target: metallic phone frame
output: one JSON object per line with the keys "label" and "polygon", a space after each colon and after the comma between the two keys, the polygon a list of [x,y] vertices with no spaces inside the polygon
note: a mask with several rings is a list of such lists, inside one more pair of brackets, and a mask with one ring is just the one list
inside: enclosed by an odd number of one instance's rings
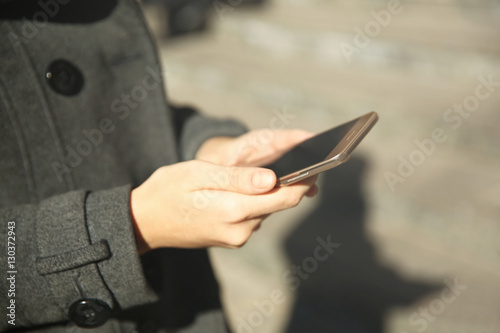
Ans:
{"label": "metallic phone frame", "polygon": [[[278,181],[277,186],[285,186],[290,185],[332,168],[340,165],[348,161],[352,152],[368,133],[378,120],[378,115],[376,112],[372,111],[358,118],[356,122],[349,131],[340,141],[327,157],[321,162],[297,171],[282,177]],[[347,122],[336,127],[339,127],[349,122]]]}

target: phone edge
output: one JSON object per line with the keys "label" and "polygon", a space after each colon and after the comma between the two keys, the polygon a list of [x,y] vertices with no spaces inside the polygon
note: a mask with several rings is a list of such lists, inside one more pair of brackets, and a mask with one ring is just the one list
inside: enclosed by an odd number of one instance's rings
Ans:
{"label": "phone edge", "polygon": [[[366,136],[377,122],[379,118],[377,112],[371,111],[364,115],[360,116],[353,128],[362,120],[364,123],[352,141],[339,152],[335,153],[333,157],[328,157],[323,161],[304,169],[296,171],[297,172],[279,178],[275,187],[291,185],[302,180],[310,177],[332,168],[336,167],[348,161],[352,152]],[[339,127],[348,122],[346,122],[336,126]],[[363,121],[363,117],[367,117],[369,118]],[[335,152],[336,146],[331,153]],[[322,169],[327,166],[329,168]],[[335,162],[335,165],[330,165]]]}

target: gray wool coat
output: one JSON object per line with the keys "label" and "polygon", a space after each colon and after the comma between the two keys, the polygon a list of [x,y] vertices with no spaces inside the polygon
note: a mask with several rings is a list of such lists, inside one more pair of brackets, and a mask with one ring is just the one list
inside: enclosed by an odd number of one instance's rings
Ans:
{"label": "gray wool coat", "polygon": [[[240,136],[246,129],[232,121],[207,118],[188,108],[173,108],[167,104],[156,50],[145,26],[140,8],[135,0],[60,0],[0,2],[0,327],[0,331],[61,332],[226,332],[226,327],[219,300],[217,285],[205,250],[160,249],[139,257],[136,247],[134,231],[129,208],[130,190],[144,181],[158,167],[193,158],[200,145],[211,136]],[[103,319],[96,328],[84,329],[78,325]]]}

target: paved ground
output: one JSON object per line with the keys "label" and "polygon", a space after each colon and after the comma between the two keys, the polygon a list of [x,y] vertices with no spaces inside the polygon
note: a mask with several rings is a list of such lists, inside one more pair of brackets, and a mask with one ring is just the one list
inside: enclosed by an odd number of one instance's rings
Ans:
{"label": "paved ground", "polygon": [[[389,8],[385,1],[340,0],[336,1],[276,0],[259,9],[237,6],[215,16],[209,32],[159,43],[167,75],[169,97],[176,102],[193,104],[213,116],[230,116],[242,120],[252,128],[269,127],[274,111],[285,109],[296,117],[286,126],[320,131],[374,109],[381,115],[379,123],[348,164],[325,175],[321,180],[321,194],[315,200],[305,200],[299,208],[272,216],[243,249],[235,251],[213,249],[212,256],[223,288],[225,304],[233,326],[237,333],[320,332],[468,332],[500,332],[500,83],[500,45],[499,41],[500,7],[496,1],[421,0],[403,1],[390,17],[379,12]],[[316,248],[329,240],[337,244],[323,261],[313,259]],[[369,32],[365,37],[356,37],[358,28]],[[382,24],[376,22],[372,10],[377,13]]]}

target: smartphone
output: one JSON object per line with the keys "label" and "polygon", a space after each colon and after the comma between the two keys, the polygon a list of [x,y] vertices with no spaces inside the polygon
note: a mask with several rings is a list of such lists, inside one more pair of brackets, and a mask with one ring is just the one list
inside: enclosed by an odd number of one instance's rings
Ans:
{"label": "smartphone", "polygon": [[340,165],[348,161],[352,152],[358,145],[379,119],[376,112],[370,112],[360,117],[319,134],[309,139],[298,145],[288,152],[276,162],[268,167],[277,173],[278,181],[277,186],[287,186],[303,180]]}

